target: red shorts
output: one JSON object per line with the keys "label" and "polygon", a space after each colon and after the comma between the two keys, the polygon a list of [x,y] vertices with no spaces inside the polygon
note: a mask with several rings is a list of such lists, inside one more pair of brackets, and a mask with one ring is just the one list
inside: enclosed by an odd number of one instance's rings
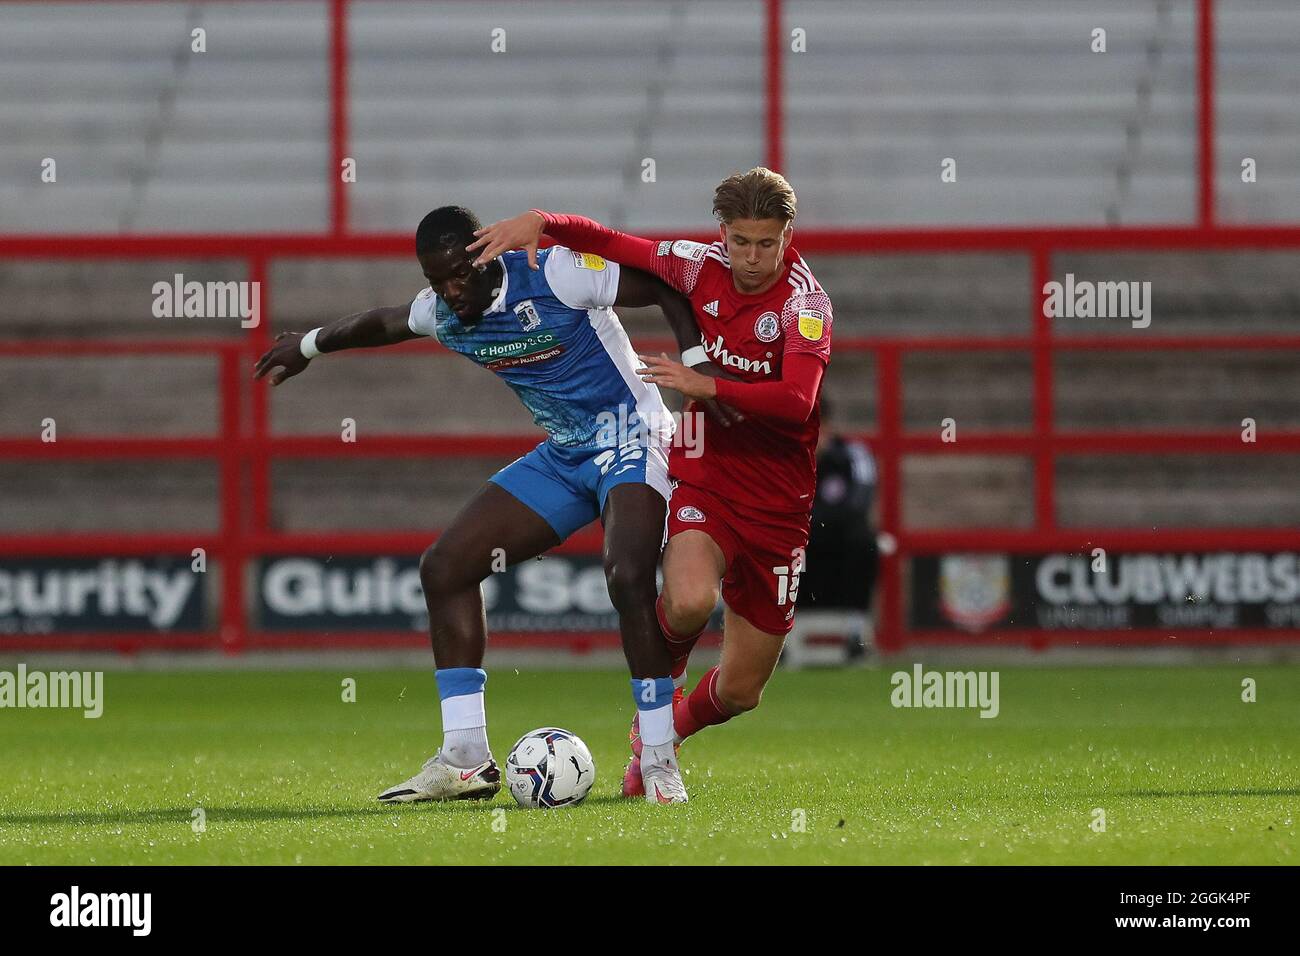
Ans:
{"label": "red shorts", "polygon": [[694,486],[676,482],[669,503],[667,535],[669,539],[683,531],[698,530],[708,534],[724,553],[726,570],[722,583],[722,597],[729,608],[761,631],[784,636],[792,628],[800,575],[805,562],[804,554],[809,534],[809,515],[734,510],[726,501]]}

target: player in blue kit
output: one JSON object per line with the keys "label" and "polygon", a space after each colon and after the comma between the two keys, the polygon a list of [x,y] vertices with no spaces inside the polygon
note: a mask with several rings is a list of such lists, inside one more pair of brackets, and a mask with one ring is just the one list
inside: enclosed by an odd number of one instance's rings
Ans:
{"label": "player in blue kit", "polygon": [[670,491],[666,455],[675,427],[657,388],[635,374],[640,363],[612,307],[657,305],[695,329],[689,301],[654,276],[557,245],[537,253],[539,269],[531,269],[525,252],[507,252],[477,270],[467,249],[481,223],[462,207],[441,207],[424,218],[416,233],[416,254],[429,285],[408,305],[361,312],[303,334],[284,332],[258,362],[254,373],[276,385],[304,370],[315,356],[344,349],[383,346],[427,335],[504,379],[549,436],[533,450],[493,476],[420,559],[420,574],[428,609],[444,731],[443,746],[413,777],[383,792],[378,799],[395,802],[488,798],[499,790],[500,772],[489,750],[484,706],[486,627],[480,586],[502,554],[509,566],[541,554],[599,516],[604,526],[604,563],[610,596],[617,612],[645,749],[642,764],[647,800],[664,803],[687,801],[673,746],[671,657],[656,617],[656,570]]}

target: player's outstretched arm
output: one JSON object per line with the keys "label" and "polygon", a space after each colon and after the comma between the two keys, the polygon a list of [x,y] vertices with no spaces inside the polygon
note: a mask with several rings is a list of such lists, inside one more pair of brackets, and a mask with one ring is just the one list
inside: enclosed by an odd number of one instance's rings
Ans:
{"label": "player's outstretched arm", "polygon": [[386,346],[419,337],[408,325],[409,306],[378,308],[344,317],[309,333],[283,332],[278,335],[273,346],[256,362],[254,378],[259,379],[269,375],[270,385],[275,386],[306,369],[313,355],[346,349]]}
{"label": "player's outstretched arm", "polygon": [[479,254],[474,263],[478,268],[507,251],[519,248],[528,250],[530,265],[536,269],[536,252],[542,233],[547,234],[561,244],[578,251],[591,252],[613,261],[652,273],[680,292],[691,293],[698,274],[698,262],[688,262],[676,256],[660,255],[671,246],[659,243],[609,228],[591,219],[578,215],[552,213],[534,209],[514,217],[494,223],[476,232],[476,240],[466,248]]}

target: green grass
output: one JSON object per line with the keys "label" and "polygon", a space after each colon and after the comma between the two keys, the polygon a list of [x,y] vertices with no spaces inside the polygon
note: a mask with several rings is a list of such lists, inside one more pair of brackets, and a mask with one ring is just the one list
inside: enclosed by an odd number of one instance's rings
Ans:
{"label": "green grass", "polygon": [[[489,672],[490,737],[500,760],[519,733],[548,723],[568,727],[588,741],[597,763],[597,786],[584,806],[549,812],[519,810],[504,791],[487,804],[379,806],[374,795],[415,771],[437,744],[438,715],[431,672],[357,672],[357,703],[341,702],[341,672],[106,673],[104,717],[92,721],[70,711],[0,709],[0,864],[763,863],[1223,864],[1300,862],[1295,821],[1300,802],[1300,667],[1236,665],[1221,668],[1002,669],[1000,716],[981,720],[975,711],[893,709],[889,702],[891,669],[777,674],[759,710],[694,738],[682,752],[691,802],[686,807],[660,807],[618,799],[631,706],[626,677],[615,672]],[[1240,701],[1243,676],[1258,681],[1258,703]],[[1106,832],[1089,829],[1094,807],[1106,810]],[[207,832],[192,832],[192,811],[206,811]],[[804,810],[807,832],[791,832],[796,810]]]}

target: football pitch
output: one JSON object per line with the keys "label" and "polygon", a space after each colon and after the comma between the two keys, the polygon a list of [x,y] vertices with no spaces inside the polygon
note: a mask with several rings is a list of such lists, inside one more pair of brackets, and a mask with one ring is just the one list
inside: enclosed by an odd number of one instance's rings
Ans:
{"label": "football pitch", "polygon": [[[690,804],[665,808],[618,797],[632,704],[625,673],[488,670],[489,733],[499,763],[519,734],[544,724],[566,727],[586,739],[598,765],[596,785],[584,805],[553,811],[522,810],[504,790],[486,803],[379,805],[376,794],[416,771],[440,740],[436,692],[430,671],[106,672],[102,718],[67,710],[0,710],[0,864],[864,864],[1293,864],[1300,861],[1296,824],[1300,809],[1300,666],[1229,665],[1161,668],[1001,668],[999,716],[983,720],[975,709],[906,709],[890,706],[893,668],[777,673],[759,710],[694,737],[682,750]],[[1255,679],[1258,701],[1242,702],[1242,679]],[[356,702],[343,701],[346,677],[356,679]]]}

